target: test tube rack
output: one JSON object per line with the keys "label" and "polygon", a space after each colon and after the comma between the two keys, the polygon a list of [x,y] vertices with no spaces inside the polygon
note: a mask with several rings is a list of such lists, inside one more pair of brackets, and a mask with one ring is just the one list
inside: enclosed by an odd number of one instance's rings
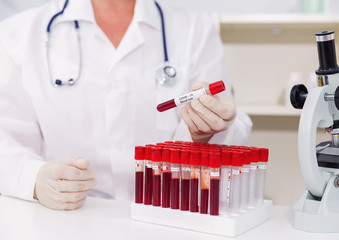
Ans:
{"label": "test tube rack", "polygon": [[248,210],[235,216],[225,214],[225,215],[212,216],[208,214],[193,213],[188,211],[174,210],[170,208],[155,207],[151,205],[138,204],[134,203],[131,204],[131,217],[133,220],[177,228],[212,234],[230,237],[235,237],[255,227],[269,219],[272,214],[272,200],[264,200],[264,203],[253,209]]}

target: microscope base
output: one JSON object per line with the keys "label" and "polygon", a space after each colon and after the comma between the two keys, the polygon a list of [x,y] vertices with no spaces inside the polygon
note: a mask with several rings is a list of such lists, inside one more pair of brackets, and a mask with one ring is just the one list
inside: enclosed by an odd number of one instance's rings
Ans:
{"label": "microscope base", "polygon": [[334,186],[333,182],[335,177],[332,177],[329,181],[323,196],[320,200],[314,199],[311,194],[307,191],[305,191],[302,197],[298,202],[293,205],[293,224],[295,228],[301,230],[309,232],[328,233],[339,233],[339,189]]}

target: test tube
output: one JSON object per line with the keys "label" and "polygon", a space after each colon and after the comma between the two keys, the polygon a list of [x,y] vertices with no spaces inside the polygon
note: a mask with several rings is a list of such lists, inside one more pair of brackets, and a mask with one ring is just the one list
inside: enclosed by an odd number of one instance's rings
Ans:
{"label": "test tube", "polygon": [[161,147],[153,147],[152,150],[152,165],[153,173],[152,188],[153,194],[152,192],[153,198],[152,206],[160,206],[161,204]]}
{"label": "test tube", "polygon": [[232,151],[228,150],[229,149],[224,149],[223,151],[222,149],[221,162],[221,166],[220,187],[220,212],[224,214],[228,213],[229,211],[230,189],[231,177],[231,173]]}
{"label": "test tube", "polygon": [[190,164],[190,150],[186,149],[182,149],[181,152],[181,198],[180,209],[183,211],[187,211],[189,210],[189,206],[190,200],[189,202],[190,191],[189,193],[190,187],[190,169],[191,171]]}
{"label": "test tube", "polygon": [[201,185],[200,190],[201,188],[200,195],[200,213],[205,214],[209,213],[208,212],[208,208],[209,190],[210,185],[209,166],[209,152],[203,152],[205,151],[201,152],[201,178],[200,176],[201,181]]}
{"label": "test tube", "polygon": [[248,149],[251,151],[251,156],[252,156],[251,160],[249,176],[249,198],[248,200],[249,208],[255,208],[256,204],[257,178],[257,173],[258,163],[260,155],[259,149],[257,148],[252,147]]}
{"label": "test tube", "polygon": [[257,192],[256,196],[257,202],[258,205],[263,204],[264,200],[265,185],[265,181],[267,164],[268,160],[269,150],[265,148],[260,148],[260,160],[258,163],[258,173],[257,178],[258,176],[257,183],[258,183],[257,188]]}
{"label": "test tube", "polygon": [[136,163],[135,170],[135,203],[143,203],[143,189],[144,169],[144,161],[145,147],[141,146],[136,146],[135,149],[135,159]]}
{"label": "test tube", "polygon": [[243,156],[243,152],[238,151],[234,151],[233,153],[232,151],[232,167],[231,186],[230,201],[230,205],[231,215],[236,215],[239,210],[240,205],[240,201],[241,173],[241,168],[243,164],[243,159],[242,161]]}
{"label": "test tube", "polygon": [[225,90],[225,85],[223,81],[218,81],[208,85],[208,87],[202,88],[173,99],[167,101],[162,103],[157,106],[157,111],[162,112],[178,106],[178,105],[186,103],[198,98],[202,96],[207,94],[212,95],[214,95],[221,92]]}
{"label": "test tube", "polygon": [[251,159],[251,151],[247,150],[243,150],[243,165],[241,168],[241,194],[240,207],[242,211],[245,211],[249,204],[249,183],[250,185],[249,179],[249,175]]}
{"label": "test tube", "polygon": [[219,152],[210,152],[209,156],[210,176],[210,215],[219,215],[219,195],[220,187],[220,160],[221,156]]}
{"label": "test tube", "polygon": [[199,195],[200,175],[200,151],[196,150],[192,150],[190,154],[191,173],[190,186],[190,211],[193,212],[199,212]]}
{"label": "test tube", "polygon": [[162,150],[162,207],[167,208],[171,207],[170,206],[170,195],[171,177],[171,172],[170,153],[170,149],[165,147]]}
{"label": "test tube", "polygon": [[180,157],[180,150],[178,149],[171,149],[170,153],[171,165],[171,195],[171,201],[170,201],[172,210],[173,209],[179,209],[179,199],[180,191],[179,193],[180,183],[180,172],[181,174],[180,167],[180,162],[181,164]]}
{"label": "test tube", "polygon": [[146,163],[145,168],[145,185],[144,200],[144,204],[147,205],[151,205],[152,203],[152,182],[153,178],[152,167],[152,147],[154,147],[154,145],[150,145],[150,144],[145,146],[145,159]]}

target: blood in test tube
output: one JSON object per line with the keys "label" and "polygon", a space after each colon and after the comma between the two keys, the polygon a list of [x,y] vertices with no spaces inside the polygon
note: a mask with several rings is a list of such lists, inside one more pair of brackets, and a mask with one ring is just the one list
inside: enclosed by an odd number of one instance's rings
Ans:
{"label": "blood in test tube", "polygon": [[146,145],[145,148],[145,163],[146,161],[145,170],[145,185],[144,200],[144,204],[147,205],[151,205],[152,203],[152,182],[153,178],[152,167],[152,147],[154,147],[154,145]]}
{"label": "blood in test tube", "polygon": [[249,186],[249,197],[248,195],[249,201],[248,205],[249,204],[248,208],[252,209],[256,207],[256,201],[257,181],[257,175],[258,163],[260,156],[260,152],[259,148],[251,147],[252,148],[247,148],[251,151],[252,155],[250,167],[249,176],[250,185]]}
{"label": "blood in test tube", "polygon": [[152,188],[153,194],[152,192],[153,200],[152,205],[155,206],[160,206],[161,204],[161,159],[162,155],[161,154],[162,152],[161,147],[153,147],[152,150],[152,161],[153,177],[152,184],[153,184]]}
{"label": "blood in test tube", "polygon": [[200,213],[203,214],[207,214],[208,212],[208,205],[210,181],[209,170],[209,152],[201,152],[201,182],[200,201]]}
{"label": "blood in test tube", "polygon": [[249,150],[245,150],[245,148],[242,149],[243,155],[243,165],[241,168],[241,192],[240,207],[242,212],[246,212],[246,208],[248,208],[249,204],[249,187],[250,183],[249,178],[249,174],[251,159],[251,151]]}
{"label": "blood in test tube", "polygon": [[200,151],[198,150],[192,150],[190,154],[191,173],[190,186],[190,211],[193,212],[199,212],[199,195],[200,175]]}
{"label": "blood in test tube", "polygon": [[179,209],[179,201],[180,191],[179,193],[180,185],[180,174],[181,172],[180,167],[181,163],[180,154],[180,150],[178,149],[171,149],[170,153],[171,165],[171,208],[174,209]]}
{"label": "blood in test tube", "polygon": [[165,208],[169,208],[170,206],[170,196],[171,176],[171,172],[170,153],[170,148],[164,147],[162,150],[162,207]]}
{"label": "blood in test tube", "polygon": [[264,200],[265,184],[266,172],[267,164],[268,160],[269,150],[265,148],[260,148],[260,159],[258,163],[257,185],[257,190],[256,197],[258,206],[259,205],[263,204]]}
{"label": "blood in test tube", "polygon": [[168,110],[182,104],[189,102],[202,96],[207,94],[212,95],[214,95],[225,90],[225,85],[223,81],[216,81],[218,82],[210,83],[208,87],[199,89],[176,98],[169,100],[158,105],[157,108],[158,111],[161,112]]}
{"label": "blood in test tube", "polygon": [[220,212],[224,214],[230,213],[229,209],[230,191],[231,177],[231,173],[232,151],[228,149],[223,149],[221,155],[221,166],[220,187]]}
{"label": "blood in test tube", "polygon": [[231,215],[238,215],[239,210],[240,206],[240,197],[241,191],[240,193],[241,179],[241,168],[243,164],[243,152],[239,151],[235,151],[233,152],[232,153],[232,174],[230,199],[230,203]]}
{"label": "blood in test tube", "polygon": [[135,203],[143,203],[143,189],[144,169],[144,157],[145,147],[141,146],[137,146],[136,148],[135,146],[135,159],[136,163],[135,170]]}
{"label": "blood in test tube", "polygon": [[210,152],[209,156],[210,176],[210,215],[219,215],[219,202],[220,182],[220,166],[221,154],[218,152]]}
{"label": "blood in test tube", "polygon": [[190,150],[184,148],[184,149],[181,150],[181,191],[180,200],[181,198],[180,206],[180,210],[184,211],[188,211],[189,209],[189,201],[190,191],[189,193],[190,187],[190,170],[191,172],[190,163]]}

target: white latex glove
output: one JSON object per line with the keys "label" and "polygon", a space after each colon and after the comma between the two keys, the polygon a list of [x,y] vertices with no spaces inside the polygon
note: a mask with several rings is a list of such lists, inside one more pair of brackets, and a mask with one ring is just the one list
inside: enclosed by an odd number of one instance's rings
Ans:
{"label": "white latex glove", "polygon": [[90,190],[96,186],[97,182],[95,178],[97,173],[93,170],[88,169],[89,163],[88,161],[80,158],[68,158],[70,159],[54,160],[46,162],[40,169],[37,176],[34,196],[40,203],[49,208],[60,210],[71,210],[76,209],[82,206]]}
{"label": "white latex glove", "polygon": [[[192,138],[193,142],[208,142],[212,137],[216,133],[224,131],[229,128],[234,119],[236,115],[236,106],[228,97],[221,93],[213,96],[209,95],[204,95],[199,98],[188,103],[180,107],[180,112],[183,119],[190,131]],[[193,91],[208,86],[206,83],[198,82],[192,86]]]}

